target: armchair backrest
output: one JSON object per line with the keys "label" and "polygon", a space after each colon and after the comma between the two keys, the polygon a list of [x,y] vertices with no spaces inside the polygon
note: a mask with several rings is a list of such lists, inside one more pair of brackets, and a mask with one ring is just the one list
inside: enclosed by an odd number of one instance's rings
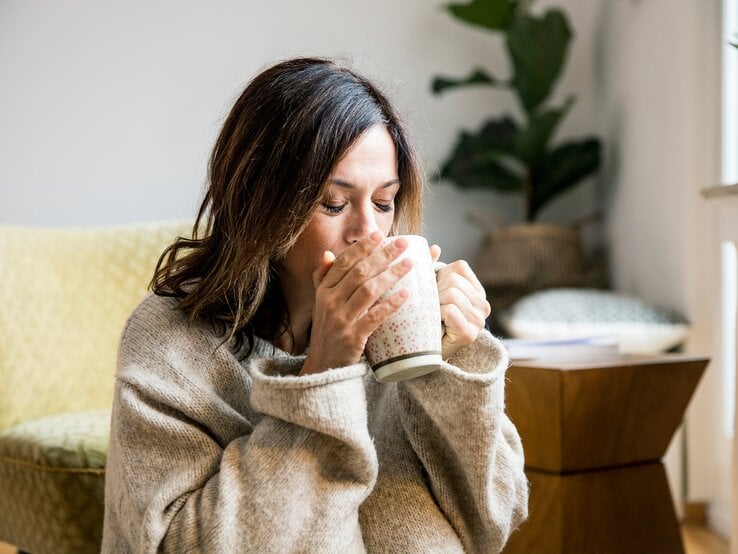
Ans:
{"label": "armchair backrest", "polygon": [[145,295],[157,261],[165,247],[178,236],[191,236],[192,222],[171,222],[136,224],[89,228],[53,228],[0,226],[0,429],[21,422],[61,412],[108,407],[111,403],[119,338],[127,317]]}

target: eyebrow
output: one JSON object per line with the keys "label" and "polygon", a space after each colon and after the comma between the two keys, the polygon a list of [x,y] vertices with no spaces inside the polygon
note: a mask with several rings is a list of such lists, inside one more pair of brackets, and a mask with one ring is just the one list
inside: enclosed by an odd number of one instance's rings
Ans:
{"label": "eyebrow", "polygon": [[[330,178],[328,181],[339,186],[343,188],[354,189],[357,187],[353,184],[344,180],[336,178]],[[396,184],[400,184],[399,177],[398,179],[394,179],[387,182],[383,184],[381,188],[387,188]]]}

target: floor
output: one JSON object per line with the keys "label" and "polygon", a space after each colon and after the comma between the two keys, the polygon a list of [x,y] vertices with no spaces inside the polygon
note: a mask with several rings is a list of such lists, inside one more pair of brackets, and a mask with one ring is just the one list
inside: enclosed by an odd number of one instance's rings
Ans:
{"label": "floor", "polygon": [[685,554],[729,554],[729,547],[727,542],[710,531],[705,526],[689,525],[682,525],[682,533],[685,549]]}
{"label": "floor", "polygon": [[[694,525],[683,525],[682,530],[685,548],[685,554],[728,554],[729,550],[728,543],[711,532],[705,527]],[[0,554],[16,554],[16,550],[12,547],[4,543],[0,542]]]}

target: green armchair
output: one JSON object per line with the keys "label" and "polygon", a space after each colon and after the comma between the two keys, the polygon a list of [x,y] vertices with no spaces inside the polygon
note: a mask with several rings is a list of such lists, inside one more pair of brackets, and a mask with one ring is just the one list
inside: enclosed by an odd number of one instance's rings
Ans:
{"label": "green armchair", "polygon": [[99,552],[102,532],[104,477],[118,341],[128,315],[144,295],[161,251],[178,235],[190,236],[191,224],[179,221],[90,228],[35,228],[0,225],[0,539],[32,554]]}

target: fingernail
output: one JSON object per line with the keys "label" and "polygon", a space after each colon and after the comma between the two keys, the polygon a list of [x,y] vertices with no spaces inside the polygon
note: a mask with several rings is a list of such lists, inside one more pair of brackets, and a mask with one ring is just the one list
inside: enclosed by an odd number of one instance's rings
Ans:
{"label": "fingernail", "polygon": [[383,237],[381,231],[377,230],[378,231],[375,231],[370,234],[370,238],[375,242],[382,240]]}
{"label": "fingernail", "polygon": [[404,258],[400,263],[401,266],[408,269],[412,267],[413,265],[413,261],[409,258]]}
{"label": "fingernail", "polygon": [[401,237],[392,242],[394,246],[394,247],[399,250],[403,250],[407,247],[408,243],[407,239]]}

